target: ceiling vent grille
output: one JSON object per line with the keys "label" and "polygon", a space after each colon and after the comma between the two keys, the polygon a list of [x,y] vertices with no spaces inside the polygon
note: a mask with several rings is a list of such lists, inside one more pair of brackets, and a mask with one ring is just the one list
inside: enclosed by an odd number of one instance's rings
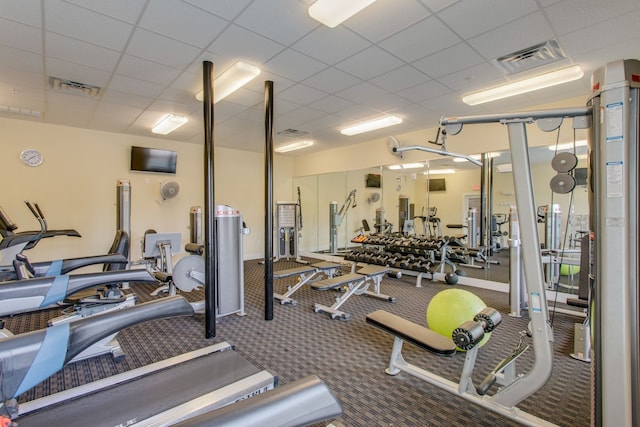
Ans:
{"label": "ceiling vent grille", "polygon": [[4,105],[0,105],[0,115],[9,116],[13,118],[21,118],[37,120],[43,120],[43,114],[41,111],[12,106]]}
{"label": "ceiling vent grille", "polygon": [[290,128],[277,132],[277,134],[283,136],[296,138],[297,137],[301,137],[309,134],[309,132],[293,129]]}
{"label": "ceiling vent grille", "polygon": [[50,87],[57,92],[70,94],[94,98],[99,98],[102,90],[100,87],[87,84],[50,76],[49,81]]}
{"label": "ceiling vent grille", "polygon": [[492,61],[496,67],[507,74],[513,74],[561,61],[567,58],[556,40],[550,40],[531,47],[503,56]]}

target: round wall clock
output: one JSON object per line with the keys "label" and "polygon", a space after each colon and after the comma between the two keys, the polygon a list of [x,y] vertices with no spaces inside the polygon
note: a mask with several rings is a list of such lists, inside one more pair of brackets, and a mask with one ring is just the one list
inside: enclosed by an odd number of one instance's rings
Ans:
{"label": "round wall clock", "polygon": [[34,167],[42,164],[44,159],[43,155],[39,151],[35,149],[27,149],[22,151],[20,155],[20,159],[28,166]]}

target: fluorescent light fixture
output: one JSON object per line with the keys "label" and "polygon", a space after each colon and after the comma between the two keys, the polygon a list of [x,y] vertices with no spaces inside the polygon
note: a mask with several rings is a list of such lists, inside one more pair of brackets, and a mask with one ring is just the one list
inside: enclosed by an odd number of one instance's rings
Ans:
{"label": "fluorescent light fixture", "polygon": [[[234,92],[258,76],[261,72],[260,68],[254,66],[241,61],[239,61],[226,70],[214,80],[214,97],[213,102],[216,103],[220,101]],[[203,101],[204,95],[201,89],[196,95],[196,99]]]}
{"label": "fluorescent light fixture", "polygon": [[588,158],[588,154],[584,153],[586,154],[580,154],[576,156],[579,160],[587,160]]}
{"label": "fluorescent light fixture", "polygon": [[307,9],[310,16],[328,27],[332,29],[374,2],[376,0],[318,0]]}
{"label": "fluorescent light fixture", "polygon": [[188,122],[188,118],[185,116],[169,114],[157,123],[151,130],[153,133],[158,134],[165,135],[170,133]]}
{"label": "fluorescent light fixture", "polygon": [[[574,143],[570,142],[569,143],[565,143],[554,145],[550,145],[546,147],[551,151],[556,151],[569,150],[573,149],[574,145]],[[575,141],[575,147],[580,147],[587,146],[587,140],[577,140],[579,141]]]}
{"label": "fluorescent light fixture", "polygon": [[346,128],[341,130],[340,133],[344,135],[350,136],[371,131],[395,125],[402,123],[402,119],[396,116],[386,116],[386,117],[362,123],[358,125]]}
{"label": "fluorescent light fixture", "polygon": [[388,169],[391,170],[400,170],[402,169],[402,165],[396,164],[398,165],[392,165],[388,166]]}
{"label": "fluorescent light fixture", "polygon": [[[502,154],[498,152],[492,152],[488,153],[485,154],[487,154],[489,158],[494,158],[498,157]],[[454,160],[452,161],[460,163],[468,161],[467,159],[463,158],[456,158],[458,157],[452,159]],[[468,156],[474,159],[478,160],[482,159],[480,154],[477,154]]]}
{"label": "fluorescent light fixture", "polygon": [[456,171],[453,169],[441,169],[437,170],[433,169],[428,172],[430,175],[449,174],[454,174]]}
{"label": "fluorescent light fixture", "polygon": [[581,78],[585,74],[579,65],[568,67],[539,75],[523,80],[468,95],[463,97],[462,101],[468,105],[472,106],[505,98],[573,81]]}
{"label": "fluorescent light fixture", "polygon": [[308,147],[313,145],[315,143],[311,140],[301,140],[303,141],[299,141],[288,144],[283,145],[278,147],[274,149],[275,152],[282,153],[288,152]]}

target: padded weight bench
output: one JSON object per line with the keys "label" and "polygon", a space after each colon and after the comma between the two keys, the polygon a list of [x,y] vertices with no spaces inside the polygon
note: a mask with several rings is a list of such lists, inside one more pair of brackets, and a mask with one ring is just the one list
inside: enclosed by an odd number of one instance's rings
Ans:
{"label": "padded weight bench", "polygon": [[[311,284],[311,287],[316,290],[332,290],[347,287],[346,293],[336,297],[336,302],[330,307],[320,304],[314,304],[314,310],[316,313],[320,311],[329,313],[333,319],[338,318],[342,320],[349,320],[351,315],[338,309],[354,294],[370,296],[375,298],[394,303],[396,298],[380,293],[380,284],[383,276],[392,270],[388,267],[371,265],[367,265],[353,273],[349,273],[344,275],[326,279]],[[372,282],[374,285],[374,290],[369,292],[368,288]]]}
{"label": "padded weight bench", "polygon": [[290,297],[301,287],[319,276],[323,274],[328,278],[332,278],[342,267],[341,265],[329,262],[321,262],[314,264],[305,266],[282,270],[274,272],[273,279],[283,279],[295,276],[299,276],[298,282],[293,286],[288,286],[286,294],[280,294],[274,293],[274,298],[280,301],[281,304],[289,304],[293,306],[297,305],[297,301]]}

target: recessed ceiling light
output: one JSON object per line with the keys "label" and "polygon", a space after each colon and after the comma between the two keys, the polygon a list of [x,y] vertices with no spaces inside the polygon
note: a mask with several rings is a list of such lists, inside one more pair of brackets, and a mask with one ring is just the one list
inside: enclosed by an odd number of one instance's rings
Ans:
{"label": "recessed ceiling light", "polygon": [[[260,68],[241,61],[239,61],[226,70],[214,80],[213,102],[217,103],[237,90],[258,76],[261,72]],[[201,89],[196,95],[196,99],[203,101],[204,95]]]}
{"label": "recessed ceiling light", "polygon": [[288,152],[308,147],[313,145],[315,143],[311,140],[301,140],[303,141],[299,141],[288,144],[283,145],[278,147],[274,149],[275,152],[282,153]]}

